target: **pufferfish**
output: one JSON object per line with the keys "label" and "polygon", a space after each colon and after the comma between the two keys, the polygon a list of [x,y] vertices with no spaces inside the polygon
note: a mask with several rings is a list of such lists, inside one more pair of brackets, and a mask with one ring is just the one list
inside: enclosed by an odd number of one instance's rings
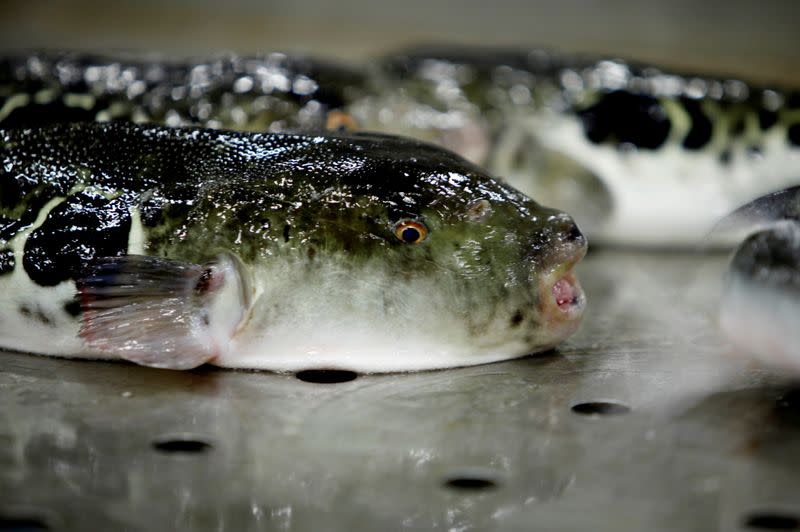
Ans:
{"label": "pufferfish", "polygon": [[170,128],[115,122],[106,124],[86,123],[0,130],[0,348],[65,357],[124,359],[151,367],[186,369],[206,363],[226,367],[292,371],[322,367],[370,372],[419,370],[484,363],[551,349],[577,330],[586,300],[572,269],[586,252],[586,240],[568,214],[542,206],[452,153],[414,140],[371,134],[335,135],[246,133],[193,128]]}
{"label": "pufferfish", "polygon": [[408,136],[452,150],[537,200],[570,212],[594,243],[646,247],[692,247],[701,242],[717,220],[741,204],[767,193],[800,183],[794,170],[800,165],[800,91],[759,85],[741,79],[680,72],[617,58],[570,55],[547,49],[420,46],[371,59],[358,65],[282,53],[245,56],[230,54],[179,60],[62,52],[28,52],[0,57],[0,128],[84,121],[114,121],[269,132],[324,130],[371,131]]}
{"label": "pufferfish", "polygon": [[[391,108],[422,107],[483,118],[484,134],[478,136],[474,121],[464,121],[462,146],[455,151],[480,154],[480,162],[493,174],[532,197],[571,213],[593,243],[642,247],[688,247],[726,244],[709,240],[713,224],[739,206],[762,195],[800,184],[800,90],[749,82],[736,76],[717,76],[675,70],[661,66],[617,58],[566,54],[546,49],[420,46],[384,57],[377,67],[385,81],[381,101],[388,110],[374,112],[362,105],[356,115],[371,129],[389,128],[403,134],[390,120],[381,126],[381,116],[392,118]],[[382,107],[375,100],[372,109]]]}

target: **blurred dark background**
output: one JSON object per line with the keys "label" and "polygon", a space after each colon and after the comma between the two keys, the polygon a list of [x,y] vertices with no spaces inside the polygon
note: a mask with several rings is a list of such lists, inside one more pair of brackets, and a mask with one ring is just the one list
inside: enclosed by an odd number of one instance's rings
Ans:
{"label": "blurred dark background", "polygon": [[87,0],[0,0],[0,47],[5,48],[65,48],[103,51],[116,50],[153,50],[174,55],[201,55],[220,50],[247,52],[270,50],[302,51],[355,60],[417,42],[452,42],[476,44],[546,45],[566,50],[609,54],[718,73],[742,75],[760,81],[800,84],[800,1],[794,0],[677,0],[570,0],[548,1],[504,0],[462,0],[458,1],[410,0],[379,2],[368,0],[297,0],[290,2],[246,0],[131,0],[113,1]]}

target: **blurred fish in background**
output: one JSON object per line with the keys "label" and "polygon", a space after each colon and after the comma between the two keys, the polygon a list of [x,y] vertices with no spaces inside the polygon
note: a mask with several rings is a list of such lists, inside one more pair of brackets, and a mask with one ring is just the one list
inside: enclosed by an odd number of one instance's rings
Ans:
{"label": "blurred fish in background", "polygon": [[756,357],[774,369],[800,376],[800,186],[789,189],[764,196],[738,209],[721,222],[716,229],[721,234],[746,235],[734,252],[725,280],[720,311],[721,328],[743,354]]}
{"label": "blurred fish in background", "polygon": [[[328,6],[308,0],[290,3],[218,3],[184,1],[105,4],[84,0],[4,4],[0,45],[6,57],[46,49],[38,65],[12,63],[5,78],[20,77],[34,84],[23,89],[31,102],[53,103],[56,78],[75,111],[101,120],[116,119],[249,130],[364,129],[412,136],[453,149],[541,202],[570,211],[593,242],[642,247],[689,247],[697,244],[719,217],[762,194],[796,183],[790,169],[799,163],[797,98],[789,87],[797,86],[796,35],[788,21],[796,8],[791,2],[775,2],[768,11],[749,1],[707,3],[719,23],[710,28],[697,17],[697,6],[689,2],[538,3],[522,5],[512,2],[487,18],[480,2],[382,4],[378,6],[355,0]],[[87,80],[103,87],[89,87],[93,100],[81,99]],[[427,41],[452,45],[418,47]],[[70,86],[70,75],[82,82]]]}

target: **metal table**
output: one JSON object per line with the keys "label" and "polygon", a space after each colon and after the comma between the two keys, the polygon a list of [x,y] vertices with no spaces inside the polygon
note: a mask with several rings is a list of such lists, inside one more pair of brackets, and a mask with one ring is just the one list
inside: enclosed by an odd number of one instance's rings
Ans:
{"label": "metal table", "polygon": [[739,357],[715,331],[715,307],[726,255],[643,253],[610,250],[591,253],[579,269],[590,303],[582,330],[557,352],[509,362],[446,371],[380,376],[310,373],[297,376],[203,368],[189,372],[160,371],[122,363],[71,361],[0,352],[0,531],[69,530],[456,530],[591,530],[595,531],[799,529],[800,517],[800,397],[788,383]]}

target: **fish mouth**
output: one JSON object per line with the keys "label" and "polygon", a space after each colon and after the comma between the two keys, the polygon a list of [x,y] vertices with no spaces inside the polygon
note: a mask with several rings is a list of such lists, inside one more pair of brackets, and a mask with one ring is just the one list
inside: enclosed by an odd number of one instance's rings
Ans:
{"label": "fish mouth", "polygon": [[553,284],[551,291],[555,306],[562,317],[576,319],[582,312],[585,306],[585,296],[581,286],[573,270],[571,268],[567,273]]}
{"label": "fish mouth", "polygon": [[583,314],[586,304],[586,297],[574,270],[576,266],[585,255],[587,250],[586,244],[576,245],[566,246],[559,255],[557,262],[559,265],[551,270],[549,274],[545,275],[540,285],[540,300],[545,320],[557,327],[560,324],[574,323],[576,327]]}

